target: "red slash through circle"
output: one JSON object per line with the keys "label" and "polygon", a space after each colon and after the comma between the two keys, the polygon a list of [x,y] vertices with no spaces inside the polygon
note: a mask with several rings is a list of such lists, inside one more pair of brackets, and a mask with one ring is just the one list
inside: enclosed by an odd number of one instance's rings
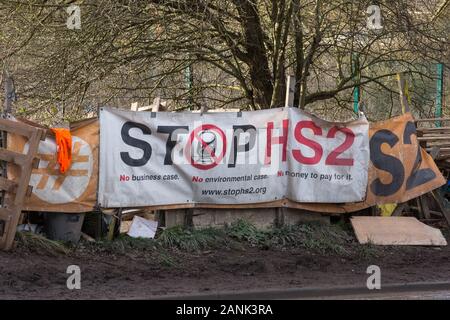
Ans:
{"label": "red slash through circle", "polygon": [[[212,168],[218,165],[223,158],[225,154],[226,150],[226,137],[223,131],[218,127],[214,125],[210,124],[205,124],[196,128],[191,132],[186,149],[185,155],[187,159],[195,168],[203,170],[207,170]],[[222,152],[218,155],[216,155],[214,150],[210,146],[209,144],[202,139],[199,135],[199,133],[206,130],[210,130],[218,134],[222,140]],[[192,157],[192,151],[194,139],[200,142],[203,148],[213,160],[213,162],[209,164],[196,163]]]}

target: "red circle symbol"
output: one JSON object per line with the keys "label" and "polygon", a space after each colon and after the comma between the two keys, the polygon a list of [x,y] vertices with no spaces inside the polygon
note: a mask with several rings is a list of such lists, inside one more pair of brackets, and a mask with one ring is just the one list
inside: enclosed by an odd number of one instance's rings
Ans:
{"label": "red circle symbol", "polygon": [[[225,155],[226,151],[226,137],[223,131],[218,127],[214,125],[210,124],[203,124],[192,131],[189,137],[186,147],[185,151],[185,155],[187,159],[195,168],[203,170],[207,170],[213,168],[218,165]],[[203,131],[208,130],[216,133],[221,138],[222,142],[222,149],[220,154],[216,156],[215,150],[198,134]],[[212,160],[212,163],[205,164],[196,162],[192,156],[192,146],[195,138],[200,144],[202,148]]]}

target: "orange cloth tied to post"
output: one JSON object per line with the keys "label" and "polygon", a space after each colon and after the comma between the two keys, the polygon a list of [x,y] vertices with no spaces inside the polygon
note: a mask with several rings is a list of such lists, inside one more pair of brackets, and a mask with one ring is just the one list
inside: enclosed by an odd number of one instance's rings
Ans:
{"label": "orange cloth tied to post", "polygon": [[59,164],[61,173],[65,173],[69,168],[71,164],[72,156],[72,137],[69,129],[61,128],[52,128],[51,131],[55,134],[55,138],[57,147],[57,160]]}

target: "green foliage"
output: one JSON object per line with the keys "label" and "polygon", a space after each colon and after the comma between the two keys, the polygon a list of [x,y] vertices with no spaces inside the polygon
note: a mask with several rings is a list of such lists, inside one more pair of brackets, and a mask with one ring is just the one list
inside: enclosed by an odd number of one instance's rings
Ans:
{"label": "green foliage", "polygon": [[307,249],[311,249],[317,251],[321,253],[334,253],[340,255],[348,255],[349,253],[345,245],[353,240],[348,233],[344,231],[341,227],[337,226],[309,225],[302,225],[304,233],[303,232],[304,237],[302,240],[302,246]]}
{"label": "green foliage", "polygon": [[238,220],[226,228],[227,235],[241,242],[247,242],[249,245],[269,248],[300,247],[323,253],[330,252],[345,255],[349,253],[345,248],[346,243],[352,241],[352,237],[344,230],[340,226],[326,225],[315,223],[308,223],[290,226],[285,226],[278,228],[274,227],[267,230],[260,230],[246,220]]}
{"label": "green foliage", "polygon": [[36,234],[29,232],[16,232],[16,238],[19,246],[28,250],[36,252],[55,256],[59,254],[68,254],[71,250],[61,242],[48,239],[41,235]]}
{"label": "green foliage", "polygon": [[222,228],[189,229],[179,226],[168,228],[159,233],[155,239],[149,239],[131,238],[127,236],[121,236],[113,241],[102,241],[90,244],[102,251],[107,251],[125,253],[130,250],[161,251],[174,249],[189,252],[198,251],[222,247],[246,248],[244,245],[266,249],[294,248],[298,247],[322,253],[333,253],[345,255],[349,253],[344,246],[354,240],[350,234],[339,225],[326,225],[315,223],[309,223],[297,225],[270,228],[266,230],[259,229],[247,220],[240,219]]}
{"label": "green foliage", "polygon": [[267,239],[266,233],[256,228],[253,224],[243,219],[239,219],[231,224],[230,226],[227,226],[225,230],[227,235],[232,238],[242,242],[246,242],[252,245],[260,245],[264,243]]}
{"label": "green foliage", "polygon": [[132,238],[126,235],[121,235],[113,241],[106,240],[98,241],[92,245],[101,246],[107,248],[107,250],[112,251],[118,251],[124,253],[129,250],[137,250],[150,251],[158,247],[158,243],[154,239],[138,238]]}
{"label": "green foliage", "polygon": [[174,267],[178,264],[170,255],[170,250],[179,250],[185,252],[196,252],[204,250],[219,248],[231,248],[245,250],[246,246],[257,247],[263,249],[285,249],[302,248],[306,250],[323,254],[334,254],[342,256],[347,256],[354,254],[361,259],[367,259],[375,256],[379,250],[371,245],[362,246],[357,243],[346,225],[329,225],[317,223],[308,223],[279,227],[274,227],[264,230],[259,229],[251,223],[242,218],[222,228],[189,229],[179,226],[168,228],[157,234],[156,239],[132,238],[123,234],[113,241],[103,240],[92,242],[82,242],[75,248],[31,234],[19,233],[19,242],[33,250],[44,251],[48,253],[67,253],[73,250],[84,250],[96,252],[105,252],[113,254],[124,254],[132,256],[144,252],[148,252],[163,265]]}
{"label": "green foliage", "polygon": [[191,230],[177,226],[172,228],[165,229],[156,240],[161,246],[168,248],[175,248],[187,251],[197,251],[226,244],[226,238],[223,230],[214,228],[208,228],[196,230]]}
{"label": "green foliage", "polygon": [[357,251],[358,257],[362,260],[368,260],[374,258],[378,256],[379,252],[378,248],[373,244],[369,242],[369,243],[358,246],[358,253]]}

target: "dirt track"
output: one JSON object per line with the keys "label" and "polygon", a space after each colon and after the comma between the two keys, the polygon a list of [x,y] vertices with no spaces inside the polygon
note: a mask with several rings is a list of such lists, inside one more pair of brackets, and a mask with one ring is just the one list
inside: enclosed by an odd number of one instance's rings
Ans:
{"label": "dirt track", "polygon": [[[387,247],[374,249],[376,256],[364,257],[359,250],[344,256],[330,253],[322,254],[301,248],[281,249],[269,249],[246,247],[239,249],[217,249],[192,253],[171,250],[162,255],[146,250],[133,250],[127,253],[103,252],[94,251],[81,247],[68,255],[59,254],[55,256],[39,254],[19,246],[15,251],[10,253],[0,252],[0,299],[14,299],[145,298],[155,296],[239,290],[300,287],[364,285],[367,279],[366,268],[372,264],[380,265],[382,272],[382,284],[428,281],[450,281],[450,247]],[[70,291],[66,287],[66,267],[72,264],[79,265],[82,273],[81,290]],[[351,251],[356,247],[353,243]]]}

